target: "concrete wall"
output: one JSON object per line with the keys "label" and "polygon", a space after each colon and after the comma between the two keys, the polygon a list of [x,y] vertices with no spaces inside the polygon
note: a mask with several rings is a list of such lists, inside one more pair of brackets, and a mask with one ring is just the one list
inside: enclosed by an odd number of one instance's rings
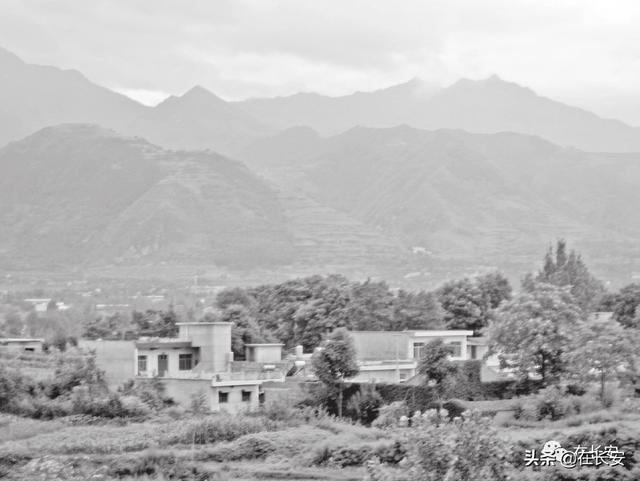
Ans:
{"label": "concrete wall", "polygon": [[[349,379],[350,382],[365,383],[373,382],[388,383],[396,383],[397,381],[395,369],[381,369],[377,370],[371,369],[366,370],[362,370],[354,377]],[[415,375],[415,369],[411,368],[401,368],[399,371],[401,381],[406,380]]]}
{"label": "concrete wall", "polygon": [[138,349],[135,364],[136,372],[138,365],[137,357],[143,355],[147,357],[147,368],[146,373],[142,374],[148,377],[152,377],[159,374],[158,365],[158,355],[167,355],[168,361],[168,369],[164,376],[168,376],[177,375],[181,373],[189,372],[191,370],[180,371],[179,366],[179,354],[192,354],[192,370],[195,366],[198,359],[198,351],[191,348],[159,348],[155,349]]}
{"label": "concrete wall", "polygon": [[404,332],[390,333],[387,331],[355,331],[350,333],[355,345],[358,360],[364,361],[371,360],[392,360],[396,358],[396,348],[400,359],[410,359],[409,350],[409,334]]}
{"label": "concrete wall", "polygon": [[202,323],[179,323],[179,338],[186,340],[191,341],[193,347],[200,347],[200,362],[197,368],[198,371],[211,372],[224,372],[228,371],[231,351],[231,332],[232,324],[223,322],[204,322]]}
{"label": "concrete wall", "polygon": [[282,359],[282,345],[263,345],[261,346],[247,346],[245,349],[245,356],[247,361],[261,363],[271,363],[280,362]]}
{"label": "concrete wall", "polygon": [[461,343],[461,356],[452,357],[452,359],[457,360],[467,360],[467,337],[463,335],[451,336],[421,336],[417,335],[412,337],[408,347],[408,352],[409,358],[413,358],[413,344],[420,342],[426,344],[436,339],[441,339],[444,343],[459,342]]}
{"label": "concrete wall", "polygon": [[205,394],[209,408],[211,409],[213,405],[213,390],[211,387],[211,380],[207,379],[179,379],[163,378],[161,381],[166,390],[166,395],[174,400],[178,404],[187,409],[191,408],[191,403],[193,398],[203,393]]}
{"label": "concrete wall", "polygon": [[39,340],[19,341],[21,342],[16,341],[0,340],[0,347],[7,352],[15,353],[26,352],[42,352],[43,341]]}
{"label": "concrete wall", "polygon": [[78,346],[85,351],[95,351],[97,367],[105,371],[108,384],[112,387],[119,386],[136,375],[137,363],[135,356],[135,345],[134,341],[106,340],[85,340],[81,339]]}
{"label": "concrete wall", "polygon": [[[259,385],[212,387],[210,379],[186,379],[162,378],[161,381],[165,387],[167,396],[171,397],[176,403],[185,408],[190,409],[193,398],[204,393],[206,398],[209,409],[213,412],[219,412],[238,413],[257,410],[259,407]],[[223,392],[228,394],[228,403],[219,403],[219,392]],[[246,391],[251,393],[251,397],[250,401],[242,401],[242,391]]]}
{"label": "concrete wall", "polygon": [[[257,385],[212,387],[213,394],[212,405],[212,411],[216,412],[241,413],[239,412],[256,411],[259,407],[259,385]],[[228,403],[219,403],[219,392],[228,393]],[[242,401],[242,391],[250,392],[250,401]]]}

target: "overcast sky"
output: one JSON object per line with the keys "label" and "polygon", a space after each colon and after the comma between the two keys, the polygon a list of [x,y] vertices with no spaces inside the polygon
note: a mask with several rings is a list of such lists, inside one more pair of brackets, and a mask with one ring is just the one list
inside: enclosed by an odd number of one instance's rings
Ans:
{"label": "overcast sky", "polygon": [[89,0],[2,0],[0,7],[0,44],[29,62],[75,68],[95,82],[118,90],[147,103],[155,103],[170,94],[181,94],[197,83],[227,99],[291,94],[303,90],[335,95],[384,87],[416,77],[446,85],[462,77],[478,79],[494,74],[530,87],[541,94],[595,111],[599,114],[640,125],[640,0],[451,0],[435,1],[313,0]]}

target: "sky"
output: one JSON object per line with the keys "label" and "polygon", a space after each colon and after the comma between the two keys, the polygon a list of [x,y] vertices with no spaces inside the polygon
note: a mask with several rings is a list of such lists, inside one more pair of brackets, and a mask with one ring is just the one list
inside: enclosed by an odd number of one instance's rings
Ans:
{"label": "sky", "polygon": [[387,87],[417,77],[446,87],[460,78],[480,79],[494,74],[534,89],[537,93],[640,126],[640,1],[627,0],[279,0],[2,0],[0,7],[0,45],[28,62],[77,69],[91,80],[151,105],[170,95],[178,95],[199,84],[227,100],[292,94],[302,91],[339,95]]}

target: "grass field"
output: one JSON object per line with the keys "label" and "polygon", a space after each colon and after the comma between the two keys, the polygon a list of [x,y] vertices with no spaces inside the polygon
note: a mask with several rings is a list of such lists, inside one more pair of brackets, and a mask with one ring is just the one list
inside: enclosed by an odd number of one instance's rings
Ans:
{"label": "grass field", "polygon": [[[104,480],[119,479],[160,480],[179,479],[183,480],[252,481],[264,480],[281,481],[332,480],[343,481],[362,481],[366,473],[360,462],[335,455],[342,450],[350,452],[364,446],[372,452],[387,448],[393,432],[351,424],[328,417],[316,418],[304,422],[264,420],[260,417],[230,418],[221,415],[189,416],[179,419],[161,416],[142,422],[99,422],[95,424],[80,424],[76,418],[41,421],[0,414],[0,474],[8,480],[56,479],[65,480]],[[595,430],[614,427],[640,431],[640,415],[610,411],[594,416],[577,426],[569,426],[570,420],[532,423],[526,426],[497,426],[499,435],[510,443],[538,447],[539,441],[579,433],[586,429]],[[209,429],[210,439],[191,437],[190,432],[195,429]],[[202,439],[196,443],[188,443],[189,439]]]}

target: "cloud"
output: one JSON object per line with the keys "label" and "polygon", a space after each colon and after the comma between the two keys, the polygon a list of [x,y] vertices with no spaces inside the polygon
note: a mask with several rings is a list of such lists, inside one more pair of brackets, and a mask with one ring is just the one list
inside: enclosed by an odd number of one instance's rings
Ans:
{"label": "cloud", "polygon": [[[88,3],[71,0],[5,0],[0,7],[0,44],[22,56],[26,61],[76,68],[98,83],[150,98],[148,92],[181,93],[198,83],[226,98],[282,95],[304,90],[334,95],[383,87],[417,76],[446,85],[461,77],[479,78],[492,74],[530,86],[542,94],[580,102],[584,107],[609,105],[609,113],[617,110],[611,99],[640,95],[640,4],[634,0],[621,0],[607,3],[597,0],[411,0],[401,2],[368,0],[188,0],[94,0]],[[620,115],[634,115],[620,106]]]}

